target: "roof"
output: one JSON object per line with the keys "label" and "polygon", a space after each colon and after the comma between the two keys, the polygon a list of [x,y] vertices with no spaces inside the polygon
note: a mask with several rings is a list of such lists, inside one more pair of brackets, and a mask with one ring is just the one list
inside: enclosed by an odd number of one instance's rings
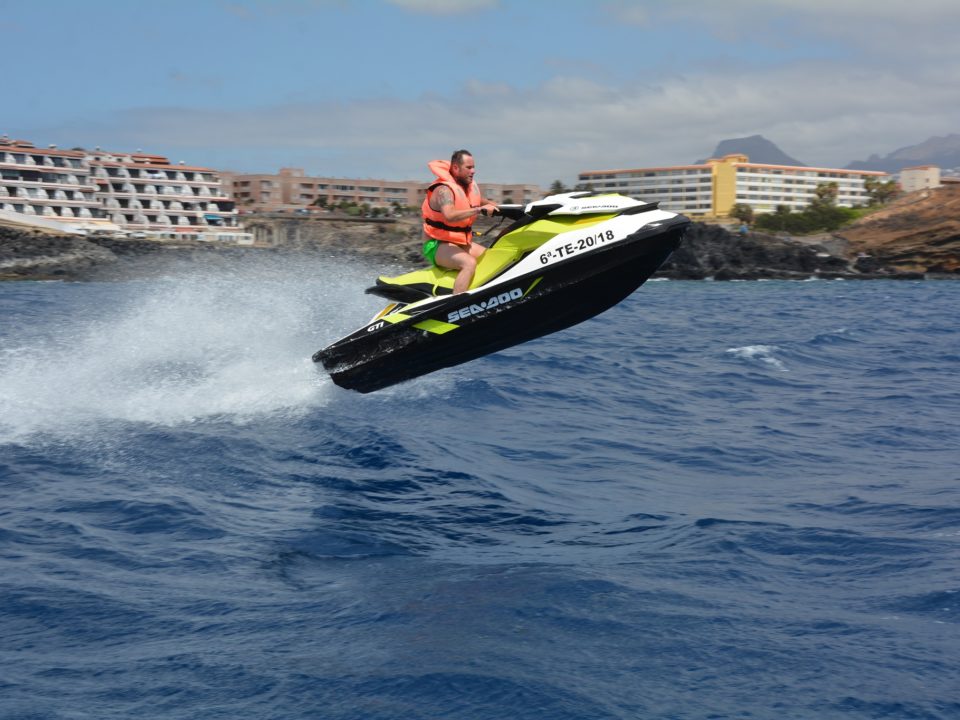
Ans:
{"label": "roof", "polygon": [[204,172],[217,173],[212,169],[203,167],[169,164],[169,161],[164,158],[168,164],[152,164],[130,161],[111,161],[91,159],[90,164],[94,166],[115,167],[122,167],[144,169],[164,169],[195,172]]}
{"label": "roof", "polygon": [[882,171],[854,170],[850,169],[801,166],[795,166],[744,162],[738,162],[734,165],[741,166],[747,166],[760,168],[781,169],[786,169],[800,171],[829,172],[842,173],[850,175],[861,175],[884,176],[889,175],[889,173]]}
{"label": "roof", "polygon": [[582,171],[578,175],[595,174],[615,174],[631,172],[645,172],[671,170],[686,169],[709,169],[710,165],[706,164],[693,164],[691,165],[663,166],[659,167],[648,167],[624,169],[600,170]]}
{"label": "roof", "polygon": [[[733,161],[732,165],[740,167],[747,167],[790,170],[795,171],[802,171],[843,173],[851,175],[886,176],[890,173],[879,171],[853,170],[838,168],[827,168],[756,163]],[[674,170],[707,169],[714,164],[720,163],[730,157],[747,157],[742,155],[737,154],[723,158],[712,158],[704,164],[700,164],[669,166],[623,169],[582,171],[578,175],[603,174],[612,174],[667,171]]]}
{"label": "roof", "polygon": [[56,148],[38,148],[28,141],[16,140],[8,140],[0,139],[0,150],[29,153],[30,154],[73,157],[74,158],[82,158],[86,155],[83,151],[68,150],[64,150]]}

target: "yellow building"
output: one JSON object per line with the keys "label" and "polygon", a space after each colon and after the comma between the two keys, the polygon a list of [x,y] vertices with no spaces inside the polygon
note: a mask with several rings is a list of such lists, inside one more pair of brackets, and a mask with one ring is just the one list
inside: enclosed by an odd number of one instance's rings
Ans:
{"label": "yellow building", "polygon": [[719,158],[712,158],[701,164],[616,170],[587,171],[579,174],[579,183],[594,190],[616,192],[647,201],[658,201],[663,209],[701,217],[726,218],[735,204],[749,205],[758,213],[773,212],[780,204],[797,211],[806,208],[815,196],[816,187],[823,183],[836,183],[838,187],[837,206],[851,207],[866,204],[869,200],[865,186],[867,178],[886,180],[889,176],[882,172],[751,163],[746,155],[732,154]]}

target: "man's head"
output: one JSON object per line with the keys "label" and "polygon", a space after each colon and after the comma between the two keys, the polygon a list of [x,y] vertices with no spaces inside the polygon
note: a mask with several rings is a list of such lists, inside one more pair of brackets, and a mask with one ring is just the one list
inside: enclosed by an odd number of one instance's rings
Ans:
{"label": "man's head", "polygon": [[475,165],[473,157],[469,151],[461,149],[454,152],[451,157],[450,166],[450,172],[452,176],[459,184],[465,188],[469,188],[475,173]]}

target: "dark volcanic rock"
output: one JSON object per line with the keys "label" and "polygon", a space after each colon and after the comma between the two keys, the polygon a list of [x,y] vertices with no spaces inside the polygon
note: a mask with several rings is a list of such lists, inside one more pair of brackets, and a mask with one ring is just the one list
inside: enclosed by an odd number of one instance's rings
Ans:
{"label": "dark volcanic rock", "polygon": [[199,255],[213,256],[237,251],[236,247],[225,247],[206,242],[168,242],[100,237],[57,236],[0,226],[0,280],[15,280],[62,279],[66,280],[113,279],[123,277],[128,271],[139,276],[148,265],[156,263],[156,256],[163,255],[167,259],[177,256],[182,258]]}
{"label": "dark volcanic rock", "polygon": [[656,275],[676,279],[703,279],[709,277],[720,280],[774,278],[779,279],[805,278],[818,275],[840,276],[852,274],[845,259],[830,255],[819,245],[806,245],[772,236],[753,233],[744,236],[736,235],[719,226],[695,222],[686,233],[683,243]]}
{"label": "dark volcanic rock", "polygon": [[111,251],[79,237],[26,233],[6,227],[0,227],[0,279],[34,279],[69,278],[99,265],[116,261],[116,257]]}
{"label": "dark volcanic rock", "polygon": [[[303,227],[280,227],[285,242],[269,248],[236,247],[200,242],[171,243],[98,237],[84,238],[30,234],[0,226],[0,279],[40,279],[109,280],[164,271],[166,265],[179,262],[179,267],[209,268],[222,261],[249,257],[252,261],[266,253],[318,253],[353,256],[370,262],[372,275],[402,272],[422,266],[420,221],[415,218],[406,218],[393,224],[331,222]],[[924,277],[912,267],[893,268],[878,254],[873,258],[859,258],[851,268],[847,259],[828,252],[823,246],[756,233],[734,234],[719,226],[694,222],[680,247],[656,275],[676,279],[805,279],[810,277],[858,279]],[[489,231],[491,240],[500,228],[494,220],[484,219],[477,228]]]}
{"label": "dark volcanic rock", "polygon": [[853,266],[858,272],[865,273],[873,273],[881,271],[882,265],[878,258],[870,256],[862,256],[855,259]]}

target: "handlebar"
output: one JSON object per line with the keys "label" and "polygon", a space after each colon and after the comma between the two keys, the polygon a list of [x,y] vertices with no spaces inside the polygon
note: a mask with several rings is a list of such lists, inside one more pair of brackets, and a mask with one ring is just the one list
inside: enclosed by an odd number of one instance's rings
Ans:
{"label": "handlebar", "polygon": [[524,215],[524,206],[519,204],[504,204],[498,206],[497,210],[494,213],[494,215],[500,215],[513,220],[518,219]]}

